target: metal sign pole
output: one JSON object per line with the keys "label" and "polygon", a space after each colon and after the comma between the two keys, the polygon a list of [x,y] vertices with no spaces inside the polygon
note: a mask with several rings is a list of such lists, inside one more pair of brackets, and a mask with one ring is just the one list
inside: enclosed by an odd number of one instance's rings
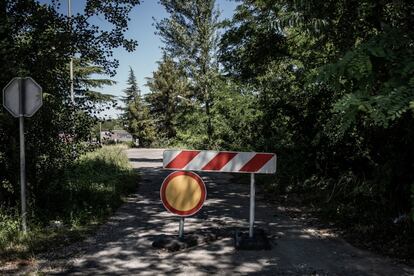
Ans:
{"label": "metal sign pole", "polygon": [[255,178],[254,173],[251,173],[250,176],[251,176],[250,187],[250,212],[249,231],[249,237],[252,238],[253,236],[253,232],[255,216]]}
{"label": "metal sign pole", "polygon": [[21,202],[22,224],[22,229],[25,234],[27,231],[27,224],[26,219],[27,221],[26,202],[26,173],[25,152],[25,148],[24,127],[24,117],[22,116],[20,117],[19,118],[19,122],[20,144],[20,173],[21,195]]}
{"label": "metal sign pole", "polygon": [[179,231],[179,238],[183,238],[184,232],[184,219],[186,218],[182,217],[180,218]]}
{"label": "metal sign pole", "polygon": [[20,150],[20,175],[21,197],[22,229],[25,234],[27,231],[27,223],[26,200],[26,172],[25,149],[24,125],[25,101],[25,84],[23,79],[19,79],[19,119],[19,128]]}

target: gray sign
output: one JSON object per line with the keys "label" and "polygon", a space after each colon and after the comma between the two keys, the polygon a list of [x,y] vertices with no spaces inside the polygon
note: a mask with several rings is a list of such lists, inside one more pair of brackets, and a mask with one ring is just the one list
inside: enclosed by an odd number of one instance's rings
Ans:
{"label": "gray sign", "polygon": [[42,105],[42,89],[40,85],[36,83],[33,79],[29,77],[23,78],[17,78],[12,79],[6,86],[3,90],[3,104],[6,109],[15,117],[31,117]]}

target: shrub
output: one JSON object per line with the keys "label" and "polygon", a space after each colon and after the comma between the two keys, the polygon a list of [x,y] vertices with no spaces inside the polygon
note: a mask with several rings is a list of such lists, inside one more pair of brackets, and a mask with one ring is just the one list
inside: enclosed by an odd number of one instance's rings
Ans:
{"label": "shrub", "polygon": [[116,146],[106,146],[95,151],[86,153],[72,164],[57,181],[59,185],[55,183],[49,186],[49,190],[44,191],[43,199],[37,198],[36,208],[32,208],[29,213],[29,232],[24,236],[20,231],[20,220],[16,214],[4,208],[0,208],[0,257],[6,256],[8,258],[17,254],[21,257],[44,250],[71,242],[72,240],[81,238],[84,232],[104,219],[123,203],[123,197],[135,190],[138,179],[137,173],[133,171],[124,152],[127,147],[122,145]]}

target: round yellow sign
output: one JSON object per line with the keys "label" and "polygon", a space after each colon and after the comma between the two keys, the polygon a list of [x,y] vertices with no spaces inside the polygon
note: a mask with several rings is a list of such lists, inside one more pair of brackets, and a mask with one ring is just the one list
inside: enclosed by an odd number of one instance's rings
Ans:
{"label": "round yellow sign", "polygon": [[191,172],[178,171],[171,174],[165,179],[161,187],[160,193],[161,195],[161,199],[166,209],[175,214],[182,216],[189,216],[194,214],[200,210],[206,198],[206,188],[204,183],[200,177],[196,174]]}

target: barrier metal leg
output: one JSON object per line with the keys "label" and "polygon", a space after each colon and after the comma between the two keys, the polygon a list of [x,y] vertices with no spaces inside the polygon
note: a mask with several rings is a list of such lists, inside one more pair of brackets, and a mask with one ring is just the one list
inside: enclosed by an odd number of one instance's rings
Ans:
{"label": "barrier metal leg", "polygon": [[249,230],[249,237],[252,238],[253,236],[253,232],[255,216],[255,180],[254,173],[251,173],[250,190],[250,211]]}

